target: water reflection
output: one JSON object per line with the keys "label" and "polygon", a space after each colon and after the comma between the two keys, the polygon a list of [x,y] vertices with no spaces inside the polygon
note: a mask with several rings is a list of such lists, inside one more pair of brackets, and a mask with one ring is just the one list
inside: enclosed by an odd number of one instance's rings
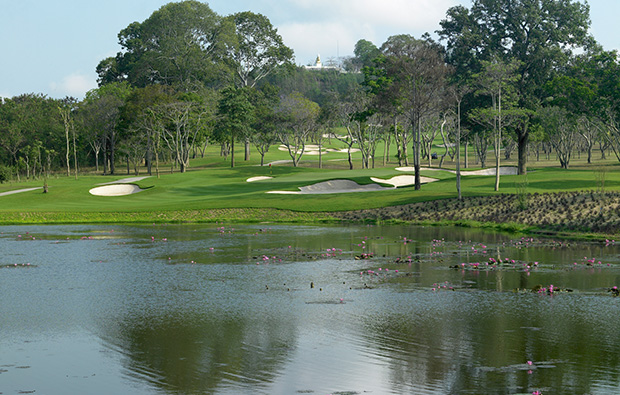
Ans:
{"label": "water reflection", "polygon": [[[446,293],[441,295],[411,296],[410,300],[399,304],[399,310],[365,319],[366,332],[365,339],[390,365],[390,378],[393,393],[530,393],[535,390],[572,393],[607,393],[599,387],[601,383],[618,388],[619,349],[617,331],[620,320],[615,312],[620,305],[610,298],[571,296],[543,300],[533,295],[512,295],[506,300],[505,295],[487,294],[482,302],[476,296],[459,293]],[[434,311],[432,315],[426,314],[428,310]]]}
{"label": "water reflection", "polygon": [[130,316],[122,318],[107,327],[102,337],[108,340],[108,346],[121,351],[125,356],[122,362],[128,374],[136,381],[145,380],[167,392],[174,393],[180,390],[184,393],[214,393],[216,389],[230,387],[231,381],[236,386],[259,389],[271,384],[295,347],[296,341],[295,324],[272,317],[255,317],[233,316],[221,312],[202,315],[189,314],[178,317]]}
{"label": "water reflection", "polygon": [[[620,283],[619,246],[524,239],[470,229],[345,226],[169,226],[70,226],[4,227],[0,236],[0,346],[0,393],[34,391],[51,394],[74,393],[125,393],[152,394],[207,393],[226,394],[429,393],[617,393],[620,386],[620,338],[618,334],[620,301],[606,290]],[[534,293],[533,287],[552,285],[574,292]]]}

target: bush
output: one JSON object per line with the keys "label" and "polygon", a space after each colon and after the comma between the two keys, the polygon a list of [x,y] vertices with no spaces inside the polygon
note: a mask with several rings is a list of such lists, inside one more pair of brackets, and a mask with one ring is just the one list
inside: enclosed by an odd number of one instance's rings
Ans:
{"label": "bush", "polygon": [[3,165],[0,165],[0,183],[2,183],[10,181],[12,177],[13,171],[11,167]]}

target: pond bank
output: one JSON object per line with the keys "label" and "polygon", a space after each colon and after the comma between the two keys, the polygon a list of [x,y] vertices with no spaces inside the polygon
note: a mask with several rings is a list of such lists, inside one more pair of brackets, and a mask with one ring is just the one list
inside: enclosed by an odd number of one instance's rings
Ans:
{"label": "pond bank", "polygon": [[357,222],[406,222],[429,225],[438,224],[446,224],[475,227],[488,227],[508,231],[585,238],[603,238],[618,234],[620,230],[620,192],[609,192],[602,194],[590,191],[542,194],[519,195],[509,194],[488,196],[465,197],[460,201],[456,199],[437,200],[392,207],[336,213],[331,213],[334,217]]}
{"label": "pond bank", "polygon": [[181,223],[244,222],[249,223],[266,222],[289,223],[406,223],[426,225],[453,225],[469,227],[492,228],[505,231],[576,238],[603,239],[619,234],[620,228],[620,192],[608,192],[602,195],[593,191],[581,191],[544,194],[516,195],[507,194],[487,196],[464,197],[461,201],[457,199],[446,199],[373,209],[337,212],[308,212],[261,208],[183,210],[148,212],[5,212],[0,215],[0,224],[59,224],[96,223]]}

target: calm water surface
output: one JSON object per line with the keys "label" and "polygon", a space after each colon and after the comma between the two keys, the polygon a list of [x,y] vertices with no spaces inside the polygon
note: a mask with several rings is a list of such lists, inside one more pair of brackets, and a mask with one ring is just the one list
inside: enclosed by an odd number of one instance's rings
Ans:
{"label": "calm water surface", "polygon": [[[609,289],[620,284],[620,244],[571,243],[449,228],[338,226],[281,226],[159,225],[155,226],[40,226],[0,227],[0,393],[75,394],[529,394],[536,391],[548,394],[616,394],[620,392],[620,298],[613,297]],[[556,292],[532,292],[537,285],[548,289],[552,284]]]}

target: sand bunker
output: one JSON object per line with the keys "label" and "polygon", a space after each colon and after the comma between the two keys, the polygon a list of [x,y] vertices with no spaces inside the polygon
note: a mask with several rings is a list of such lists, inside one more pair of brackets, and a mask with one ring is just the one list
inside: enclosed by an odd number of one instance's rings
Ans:
{"label": "sand bunker", "polygon": [[257,177],[252,177],[247,179],[246,182],[252,182],[264,180],[271,179],[274,177],[266,176],[255,176]]}
{"label": "sand bunker", "polygon": [[300,191],[270,191],[266,193],[275,194],[326,194],[341,193],[364,192],[388,190],[392,190],[396,187],[383,187],[377,184],[362,185],[350,180],[331,180],[329,181],[321,182],[316,184],[302,187],[299,187]]}
{"label": "sand bunker", "polygon": [[0,193],[0,196],[5,196],[19,193],[32,191],[40,189],[42,189],[42,187],[35,187],[33,188],[28,188],[16,190]]}
{"label": "sand bunker", "polygon": [[[317,145],[307,144],[309,145],[305,145],[303,153],[306,155],[319,155],[319,146]],[[347,153],[348,149],[344,148],[342,149],[327,149],[320,154],[335,153]],[[288,148],[284,145],[280,145],[277,150],[284,151],[288,151]],[[356,148],[351,148],[351,153],[356,153],[361,151]],[[295,153],[300,154],[301,153],[301,149]]]}
{"label": "sand bunker", "polygon": [[[327,149],[328,152],[337,153],[348,153],[349,151],[348,149],[344,148],[342,149]],[[350,152],[353,153],[361,152],[360,151],[360,149],[355,148],[351,148]]]}
{"label": "sand bunker", "polygon": [[[496,169],[494,168],[490,168],[472,171],[467,171],[461,170],[461,175],[465,176],[472,175],[483,175],[490,176],[496,174]],[[500,175],[517,175],[518,171],[517,167],[500,167]],[[449,170],[443,169],[422,167],[421,170],[430,171],[443,171],[452,173],[456,175],[456,170]],[[414,172],[414,168],[410,166],[408,167],[400,167],[396,168],[397,171],[410,172]]]}
{"label": "sand bunker", "polygon": [[[263,165],[264,166],[276,165],[283,164],[291,164],[294,162],[291,160],[278,160],[276,161],[270,162]],[[261,166],[260,163],[259,165],[255,165],[257,166]]]}
{"label": "sand bunker", "polygon": [[113,184],[111,185],[106,185],[90,189],[89,193],[96,196],[123,196],[132,194],[137,193],[144,190],[136,185],[130,184]]}
{"label": "sand bunker", "polygon": [[131,177],[109,182],[97,184],[98,185],[104,185],[121,184],[125,184],[137,182],[150,177],[152,176],[139,176],[137,177]]}
{"label": "sand bunker", "polygon": [[[415,185],[415,177],[412,175],[401,175],[399,176],[395,176],[387,180],[374,177],[371,177],[371,180],[377,183],[393,185],[394,187],[398,187]],[[438,179],[427,177],[420,177],[420,182],[423,184],[438,181]]]}

